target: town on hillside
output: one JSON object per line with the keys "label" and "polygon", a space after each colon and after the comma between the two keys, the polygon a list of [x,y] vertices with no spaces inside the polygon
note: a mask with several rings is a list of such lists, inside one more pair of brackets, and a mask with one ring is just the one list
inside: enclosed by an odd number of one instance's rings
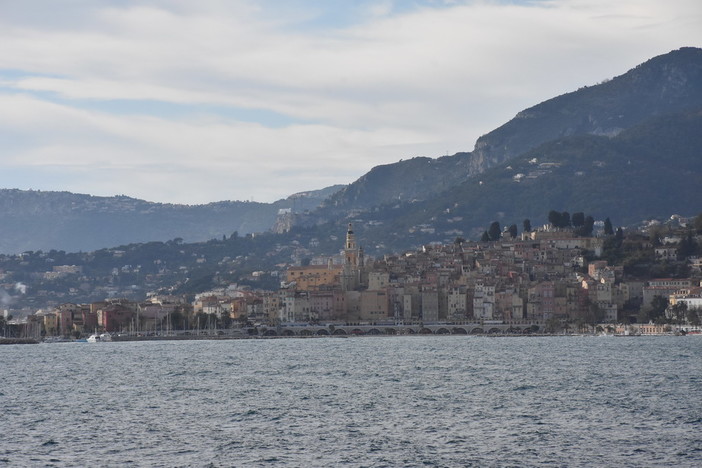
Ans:
{"label": "town on hillside", "polygon": [[[478,242],[458,238],[450,244],[433,244],[414,251],[372,259],[363,254],[350,223],[338,254],[285,265],[278,290],[264,290],[236,284],[199,293],[191,297],[153,292],[143,301],[115,298],[89,303],[66,303],[18,317],[6,308],[0,322],[0,333],[5,337],[44,339],[55,336],[74,340],[99,331],[128,339],[163,337],[397,334],[404,333],[468,334],[591,333],[629,335],[679,333],[699,333],[702,314],[702,215],[693,220],[677,217],[675,230],[652,223],[642,231],[613,230],[608,218],[596,234],[587,226],[563,223],[556,212],[548,224],[533,230],[526,219],[523,232],[517,236],[513,225],[502,230],[495,222]],[[75,266],[61,266],[54,274],[63,274]]]}

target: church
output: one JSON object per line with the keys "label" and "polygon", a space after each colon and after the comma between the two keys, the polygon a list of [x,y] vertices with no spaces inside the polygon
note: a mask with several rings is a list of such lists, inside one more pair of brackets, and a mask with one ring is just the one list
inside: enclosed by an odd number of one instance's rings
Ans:
{"label": "church", "polygon": [[[285,280],[281,285],[281,309],[280,320],[290,322],[324,320],[339,320],[350,321],[364,319],[363,311],[368,307],[363,307],[365,293],[368,287],[363,249],[357,245],[352,223],[348,223],[344,245],[336,262],[330,257],[325,264],[288,267]],[[387,307],[380,307],[386,314]],[[385,303],[384,296],[380,303]],[[378,309],[377,304],[373,309]]]}

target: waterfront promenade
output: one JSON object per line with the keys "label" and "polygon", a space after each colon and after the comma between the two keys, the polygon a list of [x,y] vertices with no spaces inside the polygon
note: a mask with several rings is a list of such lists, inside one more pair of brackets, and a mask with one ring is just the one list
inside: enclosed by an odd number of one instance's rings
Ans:
{"label": "waterfront promenade", "polygon": [[522,322],[484,321],[480,322],[410,323],[356,323],[310,324],[301,323],[283,324],[272,326],[262,325],[238,328],[219,329],[183,330],[174,330],[148,334],[120,333],[113,335],[113,339],[120,341],[126,341],[138,339],[188,339],[266,337],[301,337],[324,336],[368,336],[423,335],[520,335],[535,333],[542,333],[544,329],[544,324],[540,322]]}

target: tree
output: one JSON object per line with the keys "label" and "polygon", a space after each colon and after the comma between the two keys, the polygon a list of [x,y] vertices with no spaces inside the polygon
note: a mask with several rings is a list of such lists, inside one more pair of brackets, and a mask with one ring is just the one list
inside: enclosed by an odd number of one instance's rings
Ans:
{"label": "tree", "polygon": [[490,241],[490,239],[489,235],[487,231],[484,231],[481,237],[481,242],[486,242]]}
{"label": "tree", "polygon": [[185,317],[181,311],[177,309],[170,313],[170,317],[171,327],[175,329],[185,329],[184,321]]}
{"label": "tree", "polygon": [[566,228],[571,226],[571,220],[569,212],[565,211],[561,213],[560,220],[560,226],[558,227]]}
{"label": "tree", "polygon": [[191,329],[204,329],[209,328],[210,320],[210,314],[203,312],[198,312],[193,318],[191,325]]}
{"label": "tree", "polygon": [[605,315],[603,310],[599,306],[596,302],[587,300],[587,310],[584,319],[586,324],[590,325],[592,327],[599,323],[603,320]]}
{"label": "tree", "polygon": [[658,224],[652,224],[648,229],[648,235],[654,247],[661,246],[661,239],[665,234],[665,229],[662,225]]}
{"label": "tree", "polygon": [[219,318],[218,322],[220,327],[226,329],[231,327],[233,321],[229,312],[224,311]]}
{"label": "tree", "polygon": [[583,216],[581,221],[580,217],[584,213],[575,213],[573,216],[573,226],[575,227],[574,231],[575,235],[583,237],[588,237],[592,236],[595,221],[593,217],[589,215],[587,216]]}
{"label": "tree", "polygon": [[250,321],[248,320],[248,316],[245,314],[241,314],[237,319],[238,323],[243,327],[248,327],[252,325]]}
{"label": "tree", "polygon": [[695,218],[693,222],[693,226],[697,234],[702,234],[702,213],[695,217]]}
{"label": "tree", "polygon": [[668,307],[669,303],[668,299],[664,297],[659,295],[655,295],[652,300],[650,308],[649,319],[657,323],[665,323],[665,311]]}
{"label": "tree", "polygon": [[674,305],[671,308],[672,315],[678,325],[682,324],[686,317],[688,308],[686,302],[679,302]]}
{"label": "tree", "polygon": [[548,220],[550,224],[554,227],[559,227],[561,223],[561,213],[557,211],[553,210],[551,210],[548,215]]}
{"label": "tree", "polygon": [[492,241],[496,241],[500,239],[501,237],[501,230],[499,222],[495,221],[493,222],[492,222],[488,230],[489,239]]}
{"label": "tree", "polygon": [[697,244],[695,240],[692,235],[692,231],[688,230],[687,234],[679,243],[677,249],[677,256],[679,260],[683,260],[686,258],[695,254],[697,250]]}
{"label": "tree", "polygon": [[523,232],[530,232],[532,231],[530,219],[524,219],[523,222]]}
{"label": "tree", "polygon": [[545,332],[550,333],[556,333],[561,329],[561,325],[560,320],[556,317],[552,317],[548,318],[545,324]]}
{"label": "tree", "polygon": [[604,222],[604,234],[609,236],[614,234],[614,232],[612,224],[609,218],[610,217],[607,217]]}
{"label": "tree", "polygon": [[632,297],[624,302],[623,304],[621,313],[622,317],[622,322],[627,323],[632,323],[632,317],[635,317],[640,310],[642,301],[641,297]]}
{"label": "tree", "polygon": [[508,229],[508,231],[510,235],[512,238],[516,238],[518,234],[518,229],[516,225],[517,224],[511,224]]}

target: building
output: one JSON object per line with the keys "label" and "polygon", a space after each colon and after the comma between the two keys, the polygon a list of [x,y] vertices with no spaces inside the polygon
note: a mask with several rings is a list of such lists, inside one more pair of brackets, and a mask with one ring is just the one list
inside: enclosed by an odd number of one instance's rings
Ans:
{"label": "building", "polygon": [[643,302],[642,307],[650,307],[654,297],[659,296],[667,298],[672,294],[681,289],[687,289],[693,286],[692,280],[688,278],[659,278],[657,279],[653,279],[648,282],[648,285],[643,288]]}
{"label": "building", "polygon": [[101,330],[108,332],[115,332],[127,329],[129,328],[135,315],[132,309],[122,304],[114,303],[106,306],[97,310],[98,326]]}
{"label": "building", "polygon": [[363,251],[356,244],[355,236],[352,225],[350,222],[348,226],[343,254],[344,261],[342,270],[341,285],[344,290],[349,291],[358,289],[362,283],[361,273],[364,265],[364,258]]}
{"label": "building", "polygon": [[310,291],[319,289],[320,287],[340,284],[341,278],[344,268],[342,265],[335,265],[330,258],[327,265],[312,265],[289,267],[286,273],[286,282],[292,287],[297,290]]}

